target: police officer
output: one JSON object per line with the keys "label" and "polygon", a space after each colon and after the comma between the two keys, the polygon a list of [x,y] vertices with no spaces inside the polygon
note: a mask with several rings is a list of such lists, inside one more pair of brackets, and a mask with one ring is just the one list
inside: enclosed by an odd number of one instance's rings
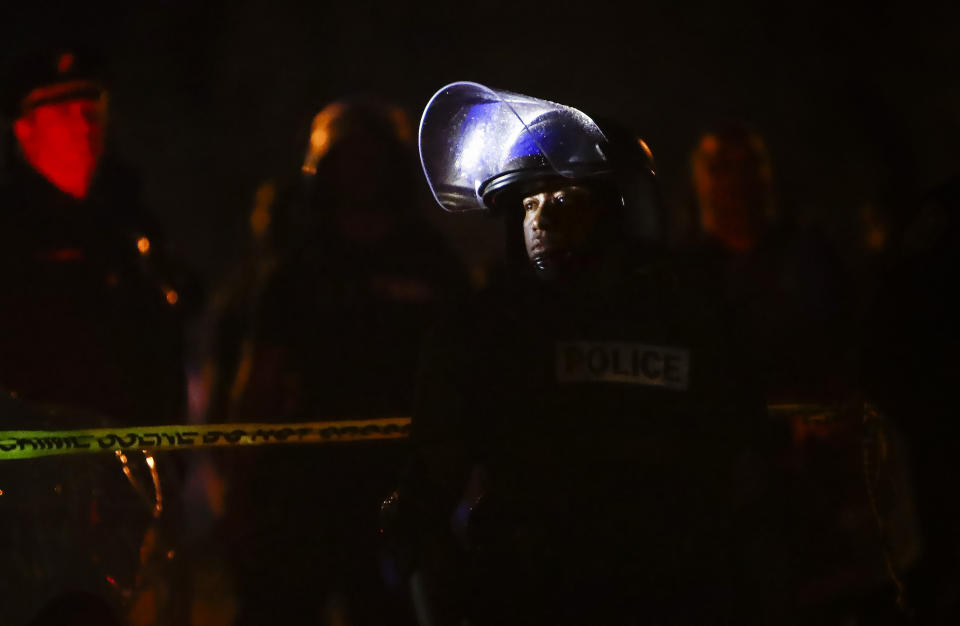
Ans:
{"label": "police officer", "polygon": [[[699,229],[691,245],[694,272],[707,276],[704,287],[718,289],[735,308],[749,331],[747,340],[758,366],[764,395],[771,404],[826,404],[834,408],[862,404],[862,386],[857,372],[855,311],[856,291],[836,250],[822,234],[791,219],[774,193],[772,160],[763,137],[739,123],[715,127],[701,137],[691,159],[692,185],[697,201]],[[871,449],[872,429],[881,423],[865,421],[863,411],[835,411],[828,422],[795,413],[782,414],[792,441],[781,462],[789,473],[788,488],[779,493],[792,521],[785,528],[801,548],[793,565],[795,596],[806,612],[824,623],[866,618],[869,612],[897,616],[894,600],[897,594],[889,573],[907,568],[916,558],[917,546],[909,485],[897,454],[890,453],[882,474],[898,483],[896,499],[885,496],[890,514],[883,523],[885,538],[879,536],[877,515],[864,481],[864,449]],[[900,447],[896,429],[888,420],[883,425],[886,447],[892,451]]]}
{"label": "police officer", "polygon": [[696,228],[683,248],[695,273],[702,275],[704,287],[718,289],[738,310],[751,330],[757,360],[761,361],[765,392],[770,402],[842,402],[856,379],[852,357],[852,316],[856,294],[835,247],[814,228],[801,226],[785,211],[775,193],[772,160],[765,141],[758,133],[741,124],[730,123],[716,127],[702,135],[691,157],[691,183],[697,203]]}
{"label": "police officer", "polygon": [[180,312],[186,299],[163,265],[163,244],[150,217],[138,206],[136,184],[106,155],[105,140],[109,105],[101,65],[94,55],[71,49],[45,49],[11,62],[4,82],[4,115],[9,122],[11,153],[0,194],[0,271],[5,285],[0,296],[0,384],[29,401],[66,405],[106,413],[128,422],[155,423],[178,419],[184,399]]}
{"label": "police officer", "polygon": [[416,453],[410,470],[387,510],[409,569],[419,617],[422,624],[486,623],[716,623],[762,621],[778,592],[776,557],[765,563],[757,554],[772,555],[782,547],[769,539],[773,525],[756,504],[770,475],[762,455],[777,433],[765,419],[737,338],[722,308],[682,288],[671,274],[650,268],[640,225],[655,211],[650,153],[630,134],[607,132],[577,109],[472,83],[455,83],[442,88],[428,104],[421,123],[420,148],[425,174],[438,202],[447,212],[484,211],[504,219],[512,264],[509,283],[469,301],[436,330],[426,345],[413,427]]}

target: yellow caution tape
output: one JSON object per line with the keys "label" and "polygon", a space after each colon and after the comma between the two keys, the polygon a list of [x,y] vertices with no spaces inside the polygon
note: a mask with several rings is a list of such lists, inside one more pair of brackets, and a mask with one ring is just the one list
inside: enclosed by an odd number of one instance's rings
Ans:
{"label": "yellow caution tape", "polygon": [[[231,446],[253,446],[283,444],[317,444],[377,440],[401,439],[409,437],[411,417],[393,417],[362,420],[344,420],[277,424],[261,423],[210,424],[99,428],[72,430],[48,430],[0,431],[0,460],[33,458],[55,455],[112,452],[119,450],[152,450],[156,451]],[[768,414],[775,417],[801,416],[812,421],[830,421],[839,412],[834,408],[808,404],[768,405]]]}
{"label": "yellow caution tape", "polygon": [[156,451],[231,446],[253,446],[283,444],[313,444],[408,438],[411,419],[407,417],[274,424],[270,423],[252,423],[173,425],[134,427],[93,428],[76,430],[0,431],[0,460],[32,458],[55,455],[112,452],[119,450],[151,450]]}

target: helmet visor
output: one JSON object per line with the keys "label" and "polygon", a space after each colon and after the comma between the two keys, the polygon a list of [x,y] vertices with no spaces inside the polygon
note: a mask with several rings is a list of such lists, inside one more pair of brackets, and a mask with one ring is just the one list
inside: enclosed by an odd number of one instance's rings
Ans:
{"label": "helmet visor", "polygon": [[436,93],[426,107],[420,124],[419,143],[422,166],[433,195],[444,210],[454,212],[485,209],[482,193],[486,184],[504,174],[529,170],[551,171],[561,177],[574,178],[609,169],[605,137],[594,121],[576,109],[551,102],[509,92],[495,90],[473,82],[457,82],[446,86]]}

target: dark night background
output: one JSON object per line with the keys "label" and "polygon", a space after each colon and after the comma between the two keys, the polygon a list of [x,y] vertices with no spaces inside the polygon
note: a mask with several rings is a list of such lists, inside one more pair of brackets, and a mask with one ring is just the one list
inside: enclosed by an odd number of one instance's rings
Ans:
{"label": "dark night background", "polygon": [[[783,206],[841,232],[865,202],[893,212],[915,205],[921,193],[960,170],[960,88],[956,72],[960,49],[955,9],[909,4],[888,9],[868,2],[842,6],[832,2],[692,4],[662,1],[605,6],[598,2],[517,3],[500,0],[420,6],[404,3],[383,4],[247,0],[44,3],[16,0],[0,9],[0,45],[4,58],[39,40],[94,43],[106,54],[112,75],[111,148],[141,174],[145,203],[160,218],[178,255],[211,280],[222,276],[239,256],[245,219],[257,184],[269,176],[297,171],[312,116],[329,101],[350,94],[376,94],[397,102],[416,120],[430,95],[448,81],[472,80],[573,105],[590,113],[622,118],[643,135],[654,150],[668,199],[676,204],[684,202],[689,152],[700,132],[714,121],[734,118],[750,122],[768,138]],[[465,243],[470,260],[490,258],[496,239],[489,233]],[[438,210],[428,212],[458,241],[476,222],[452,226]]]}

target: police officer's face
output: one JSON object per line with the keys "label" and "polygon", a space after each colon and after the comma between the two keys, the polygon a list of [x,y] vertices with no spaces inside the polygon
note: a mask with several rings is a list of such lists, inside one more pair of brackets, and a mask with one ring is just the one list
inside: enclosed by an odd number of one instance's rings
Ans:
{"label": "police officer's face", "polygon": [[551,186],[543,191],[523,198],[524,219],[523,223],[524,239],[528,258],[536,264],[544,262],[564,261],[574,257],[585,248],[596,228],[604,207],[600,197],[588,187],[573,184]]}
{"label": "police officer's face", "polygon": [[106,114],[106,99],[77,98],[36,106],[14,122],[14,131],[27,162],[59,188],[72,195],[83,198],[86,194],[103,151]]}
{"label": "police officer's face", "polygon": [[703,139],[693,164],[693,184],[699,204],[703,229],[722,240],[728,247],[741,252],[754,248],[763,228],[770,208],[771,185],[769,164],[764,158],[761,150],[744,139],[742,143],[722,142],[710,134]]}

